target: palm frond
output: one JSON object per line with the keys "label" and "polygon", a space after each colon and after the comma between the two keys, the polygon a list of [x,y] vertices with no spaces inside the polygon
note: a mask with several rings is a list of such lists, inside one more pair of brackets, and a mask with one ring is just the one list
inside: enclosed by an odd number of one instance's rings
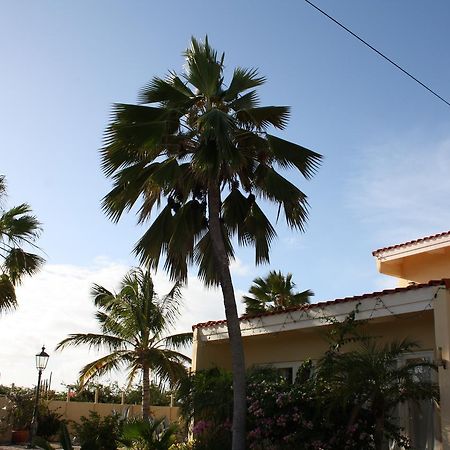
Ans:
{"label": "palm frond", "polygon": [[269,134],[267,134],[267,140],[269,144],[275,160],[282,168],[295,167],[299,170],[306,179],[310,179],[316,172],[320,166],[323,157],[319,154],[302,146],[282,139]]}
{"label": "palm frond", "polygon": [[58,343],[55,350],[61,350],[67,347],[72,346],[87,345],[91,348],[101,349],[101,348],[105,347],[110,350],[114,350],[123,349],[124,345],[123,339],[115,336],[101,334],[89,333],[84,334],[80,333],[78,334],[70,334],[67,338],[63,340]]}
{"label": "palm frond", "polygon": [[23,251],[23,249],[15,247],[10,249],[3,261],[3,269],[9,276],[11,282],[15,285],[21,282],[24,275],[31,275],[37,272],[46,261],[41,256]]}
{"label": "palm frond", "polygon": [[0,313],[3,312],[17,308],[17,301],[14,286],[9,277],[5,274],[0,274]]}
{"label": "palm frond", "polygon": [[178,349],[184,347],[185,347],[191,344],[193,339],[193,335],[192,331],[187,333],[182,333],[165,337],[163,340],[167,347],[168,348],[174,349]]}
{"label": "palm frond", "polygon": [[223,97],[225,101],[230,101],[236,98],[238,94],[247,90],[261,85],[265,83],[266,79],[258,75],[258,70],[253,68],[249,69],[240,68],[236,68],[234,71],[231,82],[228,89],[225,92]]}
{"label": "palm frond", "polygon": [[222,83],[223,57],[219,60],[217,52],[210,47],[207,37],[205,38],[205,42],[201,42],[192,37],[191,42],[191,46],[185,51],[186,63],[186,68],[185,79],[196,88],[203,95],[209,99],[219,94],[219,89]]}
{"label": "palm frond", "polygon": [[18,244],[22,242],[33,242],[40,235],[41,229],[41,225],[35,216],[29,214],[31,210],[30,206],[26,204],[22,204],[3,211],[0,217],[0,234],[3,238],[7,238],[11,242]]}
{"label": "palm frond", "polygon": [[138,98],[139,103],[143,104],[152,103],[159,103],[173,106],[182,104],[189,101],[194,95],[187,85],[181,81],[179,77],[174,74],[170,74],[165,80],[155,76],[140,92]]}
{"label": "palm frond", "polygon": [[256,90],[252,90],[241,96],[239,96],[229,104],[229,107],[235,111],[256,108],[259,104],[259,98],[258,94]]}
{"label": "palm frond", "polygon": [[174,220],[172,210],[172,206],[169,202],[166,207],[163,208],[152,224],[135,246],[134,253],[139,257],[141,264],[146,265],[153,269],[157,269],[161,255],[161,253],[165,253],[167,250],[174,224]]}
{"label": "palm frond", "polygon": [[268,106],[264,107],[259,107],[237,110],[236,116],[238,120],[243,127],[251,127],[259,130],[263,130],[271,125],[281,130],[285,128],[288,122],[290,114],[290,108],[285,106]]}
{"label": "palm frond", "polygon": [[303,232],[308,216],[308,202],[305,194],[293,184],[279,174],[273,169],[261,164],[255,172],[255,184],[260,195],[274,202],[277,202],[283,205],[284,213],[286,221],[291,228],[296,228]]}
{"label": "palm frond", "polygon": [[85,365],[80,371],[79,383],[82,388],[83,386],[94,377],[99,377],[109,372],[119,370],[121,367],[130,365],[130,355],[128,351],[117,351],[102,357]]}

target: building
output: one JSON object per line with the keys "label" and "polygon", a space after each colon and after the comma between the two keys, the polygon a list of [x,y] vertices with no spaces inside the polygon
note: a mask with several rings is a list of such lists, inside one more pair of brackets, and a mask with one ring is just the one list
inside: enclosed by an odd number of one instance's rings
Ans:
{"label": "building", "polygon": [[[439,367],[437,375],[441,397],[440,410],[430,407],[428,411],[422,411],[419,421],[412,411],[403,411],[403,424],[413,439],[418,439],[425,443],[423,448],[450,450],[450,231],[373,251],[380,273],[394,276],[397,280],[397,288],[308,305],[279,312],[264,313],[256,316],[241,318],[241,329],[247,366],[269,365],[279,368],[289,377],[294,377],[299,366],[306,359],[320,359],[329,344],[323,338],[324,327],[329,326],[327,318],[333,317],[341,321],[358,306],[357,319],[368,319],[365,332],[380,337],[386,342],[407,338],[411,338],[420,343],[418,351],[403,357],[437,362]],[[193,371],[215,366],[227,368],[231,367],[226,320],[194,324]]]}

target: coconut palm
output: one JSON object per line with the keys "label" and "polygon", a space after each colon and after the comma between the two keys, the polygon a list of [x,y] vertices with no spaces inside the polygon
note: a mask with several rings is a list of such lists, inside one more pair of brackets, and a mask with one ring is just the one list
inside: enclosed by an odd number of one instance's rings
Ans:
{"label": "coconut palm", "polygon": [[161,381],[168,381],[173,384],[178,382],[186,373],[185,363],[190,363],[190,358],[177,351],[192,341],[192,333],[166,335],[179,315],[180,298],[180,286],[177,282],[168,294],[161,298],[156,294],[150,272],[139,269],[133,269],[123,277],[118,294],[111,292],[99,285],[93,286],[91,295],[97,308],[96,318],[100,325],[101,333],[72,334],[57,345],[57,350],[72,346],[86,345],[99,349],[106,348],[111,352],[88,364],[81,369],[79,382],[83,385],[94,377],[124,367],[128,370],[128,378],[130,385],[138,374],[142,375],[142,417],[148,419],[150,402],[149,393],[151,372]]}
{"label": "coconut palm", "polygon": [[294,292],[295,284],[292,280],[292,274],[288,273],[285,277],[280,271],[270,271],[268,275],[264,278],[258,277],[253,280],[253,284],[249,290],[250,296],[243,296],[243,300],[246,306],[246,314],[258,314],[266,311],[281,310],[309,303],[311,298],[314,294],[310,289],[300,292]]}
{"label": "coconut palm", "polygon": [[245,363],[234,291],[229,266],[234,255],[232,239],[235,235],[239,244],[255,246],[256,264],[268,262],[270,245],[276,234],[274,227],[261,208],[260,198],[276,203],[290,227],[303,231],[307,215],[307,199],[303,192],[277,172],[277,168],[297,170],[306,178],[311,178],[321,160],[319,154],[268,133],[269,128],[285,129],[289,116],[289,108],[284,106],[260,107],[256,88],[266,82],[255,69],[235,68],[228,85],[224,80],[224,55],[219,56],[206,40],[202,43],[193,38],[187,53],[184,73],[180,76],[173,72],[164,78],[155,77],[140,91],[139,105],[117,104],[114,108],[112,121],[107,129],[102,156],[102,165],[105,175],[113,179],[113,188],[103,199],[103,209],[113,221],[118,221],[123,213],[139,203],[138,220],[141,224],[151,219],[151,224],[133,249],[142,262],[156,269],[163,253],[165,257],[164,267],[174,280],[186,280],[189,264],[195,263],[199,266],[198,276],[208,285],[220,285],[223,296],[229,336],[234,380],[233,450],[244,449],[246,404],[245,387]]}
{"label": "coconut palm", "polygon": [[41,228],[40,224],[35,216],[31,214],[31,209],[27,204],[23,204],[7,209],[3,209],[2,206],[6,196],[6,184],[4,176],[0,176],[0,312],[17,307],[17,303],[15,287],[20,284],[23,279],[26,275],[31,275],[38,271],[44,262],[44,259],[38,255],[27,252],[22,248],[25,244],[36,248],[35,242],[41,232]]}

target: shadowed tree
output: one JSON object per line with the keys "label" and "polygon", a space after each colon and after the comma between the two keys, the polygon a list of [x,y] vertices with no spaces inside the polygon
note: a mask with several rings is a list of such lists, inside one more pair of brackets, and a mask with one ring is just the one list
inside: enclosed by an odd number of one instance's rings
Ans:
{"label": "shadowed tree", "polygon": [[161,298],[157,296],[150,273],[139,269],[133,269],[123,278],[119,293],[113,293],[101,286],[95,284],[92,289],[92,297],[97,308],[96,318],[101,328],[101,333],[72,334],[57,345],[56,349],[62,349],[68,346],[88,345],[97,349],[106,348],[110,353],[86,365],[80,372],[80,384],[83,385],[94,377],[125,367],[128,371],[128,380],[131,385],[136,375],[142,375],[142,415],[145,420],[149,417],[150,396],[150,371],[161,381],[168,381],[173,384],[186,375],[185,363],[190,363],[190,358],[177,351],[192,341],[192,333],[167,335],[168,330],[172,328],[179,314],[180,296],[179,284],[177,282],[167,295]]}
{"label": "shadowed tree", "polygon": [[263,278],[259,277],[253,280],[253,284],[248,291],[251,296],[243,296],[243,300],[246,306],[246,314],[258,314],[266,311],[281,310],[310,303],[310,299],[314,294],[311,290],[307,290],[300,292],[294,292],[295,284],[292,280],[292,274],[288,273],[285,277],[280,271],[270,271],[268,275]]}
{"label": "shadowed tree", "polygon": [[41,231],[41,227],[36,217],[31,214],[31,209],[27,204],[23,204],[7,209],[2,208],[6,195],[6,184],[4,176],[0,176],[0,312],[17,307],[17,301],[15,291],[15,287],[20,284],[24,276],[36,273],[44,263],[44,259],[38,255],[27,252],[22,248],[25,244],[36,248],[35,242],[39,236]]}
{"label": "shadowed tree", "polygon": [[303,230],[307,216],[307,202],[305,194],[280,174],[277,169],[295,169],[306,178],[312,177],[320,161],[319,154],[268,133],[269,128],[285,129],[289,116],[289,108],[284,106],[260,106],[255,88],[266,82],[255,69],[236,68],[227,84],[224,80],[224,55],[219,56],[210,46],[207,39],[202,43],[193,38],[187,51],[184,72],[179,76],[172,71],[166,78],[155,77],[140,91],[139,105],[117,104],[114,108],[112,121],[107,129],[102,156],[103,173],[113,179],[113,188],[103,199],[103,209],[113,221],[118,221],[124,212],[139,204],[138,219],[141,224],[151,219],[151,224],[133,249],[144,264],[156,269],[163,254],[165,256],[164,267],[174,280],[186,280],[189,264],[197,263],[199,277],[208,285],[220,285],[223,295],[232,359],[234,402],[233,417],[233,450],[245,449],[245,424],[246,408],[244,355],[234,291],[229,266],[234,254],[231,239],[236,236],[239,244],[255,246],[256,264],[268,262],[270,245],[277,232],[261,208],[261,199],[277,204],[292,228]]}
{"label": "shadowed tree", "polygon": [[[416,342],[406,339],[381,345],[378,338],[356,335],[346,335],[342,341],[337,340],[327,353],[318,363],[315,370],[315,379],[319,388],[319,397],[327,404],[331,414],[342,415],[346,407],[348,418],[348,430],[362,417],[370,417],[374,426],[373,438],[375,449],[380,450],[386,448],[386,439],[402,440],[402,431],[397,423],[395,415],[397,406],[408,402],[417,404],[419,408],[438,399],[438,385],[432,381],[431,372],[437,369],[435,365],[418,358],[406,359],[405,363],[400,363],[405,354],[411,355],[420,348]],[[343,342],[357,347],[346,352],[342,347]]]}

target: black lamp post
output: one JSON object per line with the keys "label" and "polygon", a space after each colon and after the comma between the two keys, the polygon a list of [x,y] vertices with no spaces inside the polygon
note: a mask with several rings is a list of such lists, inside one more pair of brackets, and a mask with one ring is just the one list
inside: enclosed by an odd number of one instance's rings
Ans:
{"label": "black lamp post", "polygon": [[42,350],[39,354],[36,354],[36,368],[38,371],[38,380],[36,389],[35,402],[32,419],[30,433],[30,444],[31,446],[34,436],[36,435],[38,423],[38,410],[40,391],[41,378],[43,370],[45,369],[49,358],[49,355],[45,352],[45,348],[43,345]]}

